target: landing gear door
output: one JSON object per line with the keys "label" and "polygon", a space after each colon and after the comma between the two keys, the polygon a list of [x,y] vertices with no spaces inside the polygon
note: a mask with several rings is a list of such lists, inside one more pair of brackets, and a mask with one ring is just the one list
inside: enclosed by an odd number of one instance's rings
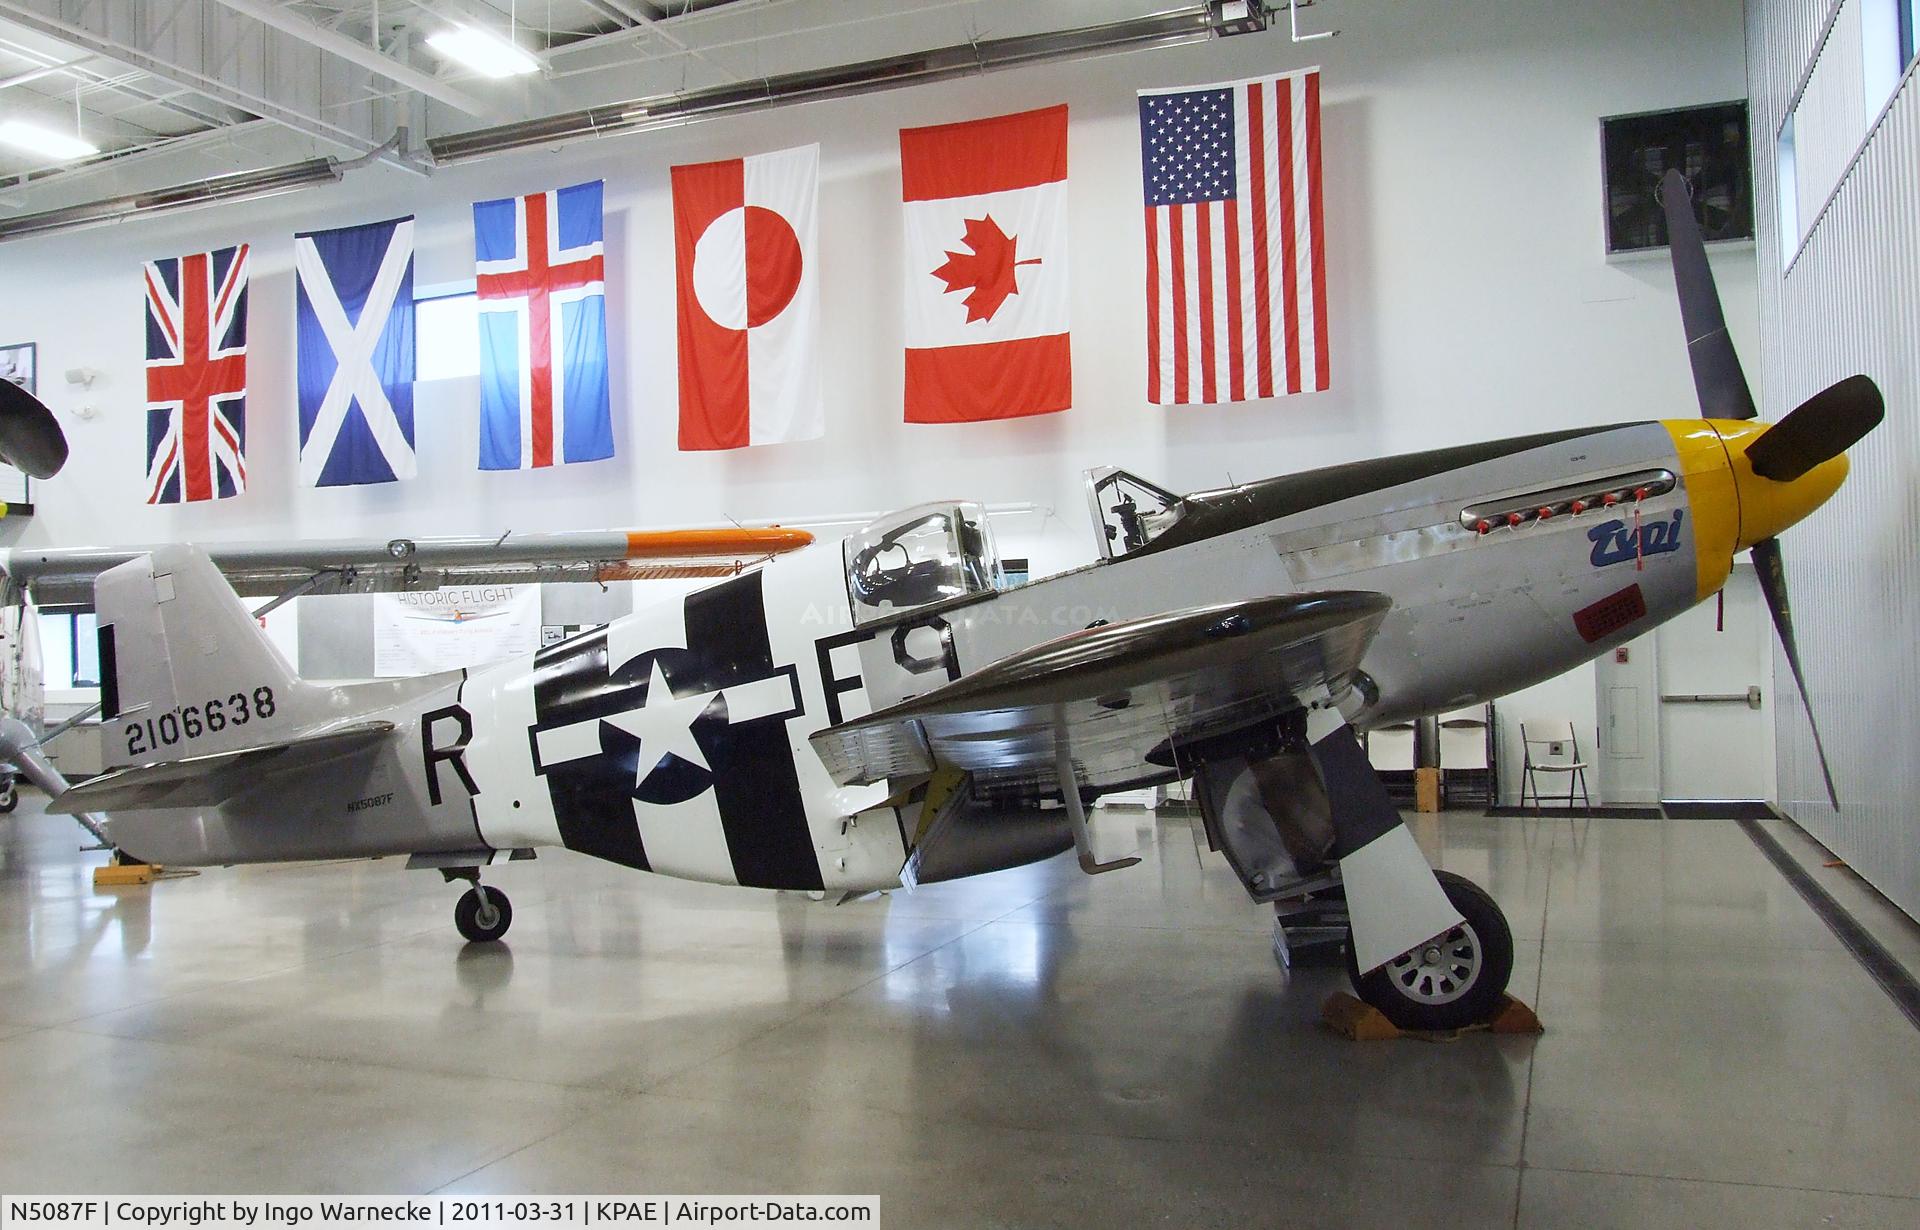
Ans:
{"label": "landing gear door", "polygon": [[1179,497],[1148,481],[1118,468],[1104,467],[1088,471],[1086,475],[1089,502],[1103,559],[1115,559],[1145,546],[1177,520],[1183,510]]}

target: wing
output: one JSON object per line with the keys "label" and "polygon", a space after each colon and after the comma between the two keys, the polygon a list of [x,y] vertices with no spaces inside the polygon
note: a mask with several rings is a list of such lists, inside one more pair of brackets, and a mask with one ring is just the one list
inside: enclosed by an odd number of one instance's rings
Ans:
{"label": "wing", "polygon": [[[420,590],[452,585],[589,581],[594,582],[728,576],[814,541],[806,530],[767,527],[655,531],[595,531],[389,540],[325,540],[205,547],[213,561],[241,596],[277,596],[292,592],[324,594]],[[18,549],[0,553],[0,570],[39,604],[91,604],[93,579],[102,571],[140,555],[146,548]]]}
{"label": "wing", "polygon": [[266,777],[289,770],[308,769],[339,760],[379,743],[395,730],[394,723],[382,720],[354,724],[271,744],[113,771],[67,789],[47,805],[48,812],[69,814],[130,809],[215,806],[236,795],[261,786]]}
{"label": "wing", "polygon": [[1382,593],[1339,591],[1274,597],[1196,608],[1078,631],[1008,657],[920,697],[816,733],[811,743],[838,784],[864,784],[948,766],[972,773],[978,785],[989,788],[1056,787],[1055,748],[1065,738],[1083,785],[1108,789],[1160,775],[1174,766],[1178,749],[1262,724],[1324,696],[1343,696],[1391,603]]}

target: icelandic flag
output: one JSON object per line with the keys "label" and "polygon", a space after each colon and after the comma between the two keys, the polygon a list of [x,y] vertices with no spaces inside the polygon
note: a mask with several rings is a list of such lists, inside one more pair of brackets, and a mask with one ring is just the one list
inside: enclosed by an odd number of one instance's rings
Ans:
{"label": "icelandic flag", "polygon": [[230,498],[246,487],[245,434],[249,245],[243,245],[144,263],[147,409],[146,486],[148,504],[168,504]]}
{"label": "icelandic flag", "polygon": [[478,312],[481,354],[480,468],[487,470],[521,469],[603,459],[613,455],[606,339],[602,210],[603,182],[596,181],[541,193],[474,204]]}
{"label": "icelandic flag", "polygon": [[391,482],[416,476],[413,401],[416,356],[413,286],[414,218],[408,217],[369,225],[295,235],[297,306],[297,383],[300,435],[299,469],[304,485],[318,487]]}

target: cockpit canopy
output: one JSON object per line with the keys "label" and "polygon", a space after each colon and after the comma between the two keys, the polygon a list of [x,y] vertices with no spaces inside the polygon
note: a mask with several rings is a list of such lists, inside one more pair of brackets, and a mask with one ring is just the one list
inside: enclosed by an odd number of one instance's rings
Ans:
{"label": "cockpit canopy", "polygon": [[1099,545],[1103,559],[1117,558],[1145,546],[1177,521],[1185,510],[1180,497],[1127,471],[1112,466],[1087,471],[1086,478],[1090,507],[1095,524],[1100,528]]}
{"label": "cockpit canopy", "polygon": [[876,520],[845,540],[843,551],[855,625],[862,625],[928,605],[1003,587],[1003,572],[983,505],[970,502],[938,502],[916,506]]}

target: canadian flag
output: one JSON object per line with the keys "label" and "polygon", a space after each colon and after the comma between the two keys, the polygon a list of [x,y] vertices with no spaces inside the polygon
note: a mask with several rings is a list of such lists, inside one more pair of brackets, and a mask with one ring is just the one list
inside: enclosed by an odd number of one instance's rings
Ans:
{"label": "canadian flag", "polygon": [[905,236],[905,420],[930,423],[1008,418],[1065,410],[1071,403],[1066,197],[1067,107],[1062,106],[962,123],[901,130],[901,146]]}
{"label": "canadian flag", "polygon": [[824,434],[824,409],[817,346],[820,319],[817,267],[818,145],[736,159],[675,167],[671,171],[676,257],[680,411],[679,442],[681,450],[711,450],[816,438]]}

